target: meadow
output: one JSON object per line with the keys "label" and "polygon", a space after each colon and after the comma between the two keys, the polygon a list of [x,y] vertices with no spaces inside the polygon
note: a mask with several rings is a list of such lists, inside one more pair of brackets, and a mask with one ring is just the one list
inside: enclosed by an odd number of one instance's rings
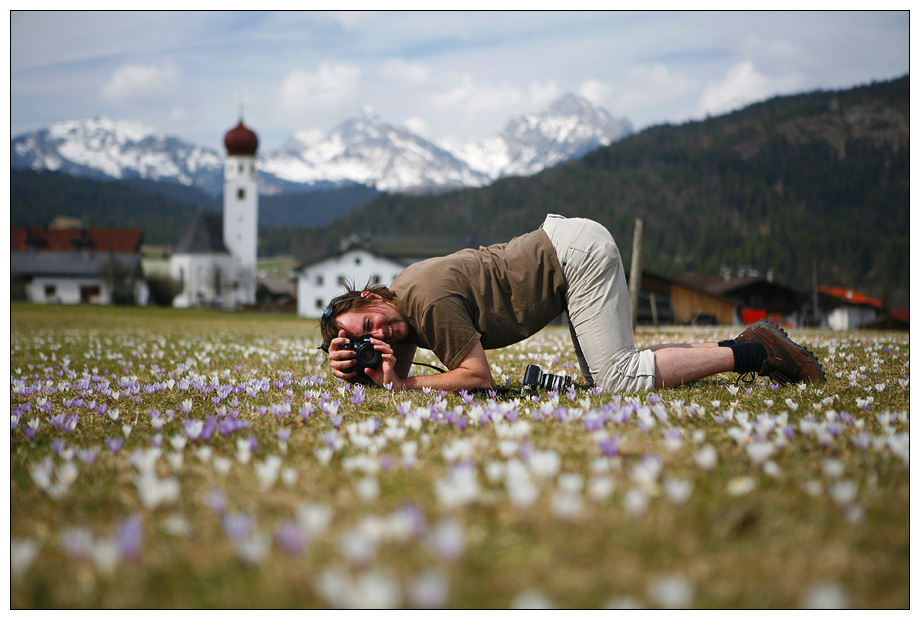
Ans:
{"label": "meadow", "polygon": [[[747,384],[728,374],[653,393],[607,395],[583,388],[516,398],[430,392],[401,393],[340,383],[329,374],[314,321],[283,315],[130,308],[40,306],[12,303],[10,344],[11,408],[10,458],[11,608],[906,608],[910,607],[909,448],[909,338],[907,333],[788,330],[818,355],[828,376],[827,384],[778,386],[763,378]],[[488,354],[496,379],[515,388],[530,362],[553,374],[578,374],[566,329],[552,326],[524,343]],[[637,346],[734,337],[741,328],[639,328]]]}

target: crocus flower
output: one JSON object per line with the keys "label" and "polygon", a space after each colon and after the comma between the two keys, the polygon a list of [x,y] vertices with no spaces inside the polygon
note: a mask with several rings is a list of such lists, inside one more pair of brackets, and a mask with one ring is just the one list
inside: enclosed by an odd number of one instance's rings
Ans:
{"label": "crocus flower", "polygon": [[11,578],[14,583],[22,580],[35,561],[41,548],[41,543],[29,538],[22,539],[11,537],[10,544],[10,562]]}
{"label": "crocus flower", "polygon": [[670,576],[655,578],[648,586],[648,595],[657,607],[668,609],[685,609],[691,606],[695,590],[693,583],[681,576]]}
{"label": "crocus flower", "polygon": [[122,558],[128,560],[132,560],[137,559],[140,555],[141,549],[143,542],[143,523],[140,515],[132,515],[120,523],[116,532],[115,538]]}
{"label": "crocus flower", "polygon": [[121,438],[108,438],[104,441],[106,445],[113,454],[118,454],[123,444],[124,440]]}
{"label": "crocus flower", "polygon": [[281,548],[290,555],[295,556],[300,555],[303,551],[308,541],[308,536],[306,530],[298,523],[290,520],[281,522],[277,525],[275,533],[276,540]]}
{"label": "crocus flower", "polygon": [[77,455],[80,460],[84,465],[88,467],[92,466],[95,460],[97,452],[95,448],[88,448],[86,449],[82,449],[77,451]]}
{"label": "crocus flower", "polygon": [[439,523],[432,531],[428,537],[427,542],[429,546],[438,556],[449,561],[456,561],[461,557],[465,549],[466,543],[466,538],[463,529],[457,521],[451,519]]}

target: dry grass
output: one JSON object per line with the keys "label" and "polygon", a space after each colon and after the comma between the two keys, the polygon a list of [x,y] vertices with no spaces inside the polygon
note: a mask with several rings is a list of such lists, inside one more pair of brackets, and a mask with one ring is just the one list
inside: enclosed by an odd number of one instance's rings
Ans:
{"label": "dry grass", "polygon": [[[579,390],[570,396],[541,393],[538,401],[471,399],[433,393],[397,394],[369,388],[363,397],[332,379],[316,350],[316,323],[287,316],[144,309],[39,307],[13,304],[11,324],[11,604],[12,608],[405,607],[501,608],[532,605],[571,608],[616,606],[730,608],[793,608],[811,605],[880,608],[909,608],[909,342],[907,334],[794,331],[792,336],[818,353],[830,380],[822,386],[772,388],[763,378],[747,389],[727,375],[656,393],[612,397]],[[523,344],[489,354],[496,375],[517,384],[528,362],[551,372],[577,374],[565,330],[551,328]],[[638,345],[729,338],[736,330],[639,330]],[[185,422],[212,419],[219,424],[208,441],[189,439]],[[618,439],[619,454],[605,457],[600,441]],[[704,448],[718,456],[710,467],[699,455]],[[161,488],[161,497],[142,495],[144,489]],[[116,454],[105,441],[124,440]],[[74,430],[61,426],[76,415]]]}

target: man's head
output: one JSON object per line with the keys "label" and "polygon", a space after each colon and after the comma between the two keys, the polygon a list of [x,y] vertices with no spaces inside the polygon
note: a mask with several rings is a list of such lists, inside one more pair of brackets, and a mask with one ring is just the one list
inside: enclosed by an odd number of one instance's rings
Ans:
{"label": "man's head", "polygon": [[396,297],[390,289],[384,286],[372,286],[360,291],[347,287],[347,292],[332,300],[324,312],[321,321],[321,329],[324,345],[327,348],[333,338],[338,337],[340,330],[344,330],[349,338],[355,339],[368,335],[393,344],[404,340],[409,336],[406,319],[393,303]]}

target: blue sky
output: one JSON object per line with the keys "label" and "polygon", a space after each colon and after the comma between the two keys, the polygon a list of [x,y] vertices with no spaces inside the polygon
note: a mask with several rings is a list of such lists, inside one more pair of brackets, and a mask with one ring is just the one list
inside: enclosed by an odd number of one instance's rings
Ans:
{"label": "blue sky", "polygon": [[103,116],[143,122],[158,131],[218,149],[225,131],[235,124],[241,99],[246,123],[259,134],[262,151],[276,149],[294,132],[316,137],[365,109],[391,122],[404,125],[431,138],[470,141],[498,133],[513,116],[541,110],[565,93],[574,92],[633,122],[637,129],[663,122],[677,123],[722,113],[774,95],[849,86],[901,76],[909,72],[909,12],[670,12],[212,12],[12,11],[11,16],[11,135],[63,121]]}

